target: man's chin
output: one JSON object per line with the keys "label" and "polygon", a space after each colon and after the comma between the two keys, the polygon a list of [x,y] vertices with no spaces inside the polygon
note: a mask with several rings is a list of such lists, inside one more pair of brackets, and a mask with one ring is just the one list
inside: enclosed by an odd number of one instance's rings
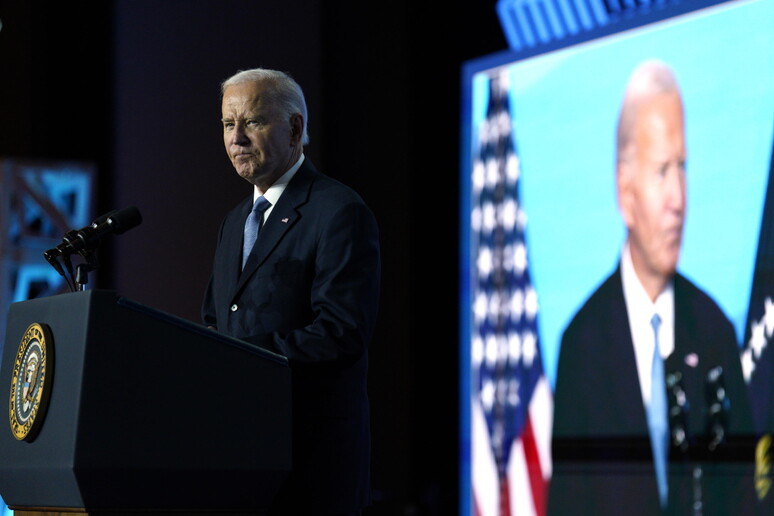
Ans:
{"label": "man's chin", "polygon": [[677,268],[679,259],[679,255],[675,256],[672,256],[666,259],[662,264],[661,268],[661,272],[664,277],[671,277],[677,272]]}
{"label": "man's chin", "polygon": [[238,175],[244,179],[249,181],[255,176],[255,172],[254,168],[245,164],[235,165],[235,169]]}

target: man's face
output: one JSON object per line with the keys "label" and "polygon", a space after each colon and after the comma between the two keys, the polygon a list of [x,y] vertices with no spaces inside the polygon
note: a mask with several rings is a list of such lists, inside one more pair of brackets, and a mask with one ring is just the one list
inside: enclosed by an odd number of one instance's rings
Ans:
{"label": "man's face", "polygon": [[290,119],[276,106],[271,103],[265,94],[267,87],[265,83],[257,82],[250,82],[231,86],[225,89],[222,101],[222,116],[224,145],[231,162],[239,175],[253,184],[257,185],[264,191],[286,171],[293,165],[300,155],[301,115],[293,115]]}
{"label": "man's face", "polygon": [[663,282],[675,272],[679,257],[686,204],[686,187],[685,164],[686,156],[683,115],[681,102],[678,92],[660,94],[646,102],[639,108],[630,155],[619,166],[619,197],[622,213],[628,229],[631,253],[635,269],[644,283],[650,280]]}

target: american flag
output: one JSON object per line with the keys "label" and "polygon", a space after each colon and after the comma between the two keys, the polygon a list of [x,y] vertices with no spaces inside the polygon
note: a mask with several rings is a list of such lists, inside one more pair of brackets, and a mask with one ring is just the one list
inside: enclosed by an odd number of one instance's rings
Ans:
{"label": "american flag", "polygon": [[742,360],[743,373],[748,385],[758,432],[774,432],[774,409],[772,405],[774,401],[774,346],[770,346],[774,340],[774,149],[773,149],[759,238],[752,288],[749,305]]}
{"label": "american flag", "polygon": [[774,449],[771,445],[771,440],[774,435],[774,225],[774,152],[773,152],[761,225],[746,327],[744,345],[741,355],[743,373],[746,380],[756,426],[757,433],[761,436],[756,449],[756,472],[755,485],[761,508],[760,514],[774,514],[774,480],[771,467],[774,462]]}
{"label": "american flag", "polygon": [[471,417],[472,503],[475,516],[545,515],[547,487],[551,474],[550,444],[553,403],[551,390],[543,371],[537,326],[538,305],[537,294],[530,281],[525,233],[526,216],[519,202],[518,190],[520,171],[509,104],[507,74],[503,71],[489,78],[489,97],[486,117],[477,129],[479,148],[473,160],[471,189],[472,291],[471,361],[472,397]]}
{"label": "american flag", "polygon": [[774,448],[771,444],[774,436],[774,150],[771,161],[766,195],[761,225],[746,327],[744,344],[741,354],[742,368],[748,388],[757,433],[760,437],[756,447],[756,465],[755,486],[759,503],[759,514],[774,514],[774,476],[772,468],[774,461]]}
{"label": "american flag", "polygon": [[769,433],[774,432],[774,412],[772,408],[774,390],[772,386],[774,382],[774,344],[774,288],[774,281],[772,281],[767,292],[762,294],[760,298],[751,302],[749,320],[747,328],[747,339],[741,357],[744,376],[747,383],[752,405],[757,433]]}

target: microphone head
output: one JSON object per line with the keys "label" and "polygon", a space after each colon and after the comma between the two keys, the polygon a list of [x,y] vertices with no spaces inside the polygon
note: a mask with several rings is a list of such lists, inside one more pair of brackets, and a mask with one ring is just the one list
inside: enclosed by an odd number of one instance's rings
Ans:
{"label": "microphone head", "polygon": [[92,222],[91,227],[96,229],[98,227],[107,222],[108,218],[118,212],[120,210],[113,210],[109,212],[100,216]]}
{"label": "microphone head", "polygon": [[116,210],[107,214],[105,222],[107,224],[111,227],[112,234],[121,234],[141,224],[142,220],[142,216],[139,210],[134,205],[120,210]]}

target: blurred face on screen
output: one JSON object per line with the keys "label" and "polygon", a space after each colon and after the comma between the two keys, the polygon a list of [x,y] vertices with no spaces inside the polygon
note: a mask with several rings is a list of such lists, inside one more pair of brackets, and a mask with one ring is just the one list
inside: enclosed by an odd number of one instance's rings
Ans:
{"label": "blurred face on screen", "polygon": [[686,186],[685,167],[686,155],[682,103],[678,92],[660,93],[646,100],[639,106],[633,130],[632,141],[628,156],[619,166],[619,200],[622,214],[628,230],[629,244],[635,271],[653,300],[657,296],[676,269],[680,251],[686,204]]}
{"label": "blurred face on screen", "polygon": [[239,175],[265,192],[271,185],[299,159],[302,148],[300,143],[303,124],[301,115],[295,114],[288,117],[278,105],[270,97],[270,84],[266,81],[237,84],[227,87],[222,98],[222,116],[224,145],[231,162]]}

